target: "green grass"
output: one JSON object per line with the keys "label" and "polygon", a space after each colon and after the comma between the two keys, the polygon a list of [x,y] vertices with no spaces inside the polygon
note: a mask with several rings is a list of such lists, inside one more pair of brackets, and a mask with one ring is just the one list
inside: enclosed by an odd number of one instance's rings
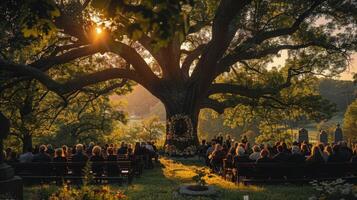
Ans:
{"label": "green grass", "polygon": [[[258,186],[253,186],[235,185],[235,184],[225,180],[218,176],[214,175],[210,178],[206,177],[207,184],[215,185],[219,192],[217,197],[209,198],[198,198],[182,197],[177,194],[177,190],[180,185],[185,184],[193,183],[192,178],[195,174],[195,169],[202,167],[202,161],[198,161],[194,159],[178,159],[174,160],[162,158],[161,163],[156,165],[155,169],[151,170],[145,170],[144,174],[139,178],[135,178],[132,185],[126,186],[118,186],[112,185],[111,188],[124,191],[130,200],[169,200],[173,199],[177,200],[186,199],[232,199],[236,200],[243,199],[243,195],[249,195],[249,200],[277,200],[284,199],[295,200],[306,199],[313,194],[312,188],[308,185],[303,186],[291,185]],[[25,187],[25,199],[40,199],[39,195],[45,196],[57,190],[56,186],[47,186],[39,186]]]}

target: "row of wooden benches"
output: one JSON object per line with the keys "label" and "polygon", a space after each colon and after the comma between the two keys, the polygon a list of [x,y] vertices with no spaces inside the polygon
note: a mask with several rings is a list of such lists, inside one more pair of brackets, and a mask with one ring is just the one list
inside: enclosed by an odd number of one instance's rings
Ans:
{"label": "row of wooden benches", "polygon": [[[102,183],[106,182],[117,183],[121,183],[125,180],[129,185],[135,175],[140,176],[145,165],[141,162],[137,162],[129,161],[121,160],[123,161],[114,161],[92,162],[38,162],[22,163],[16,162],[7,164],[11,165],[14,169],[15,175],[19,176],[23,179],[25,183],[35,183],[47,181],[54,181],[58,182],[67,181],[71,181],[75,183],[79,183],[83,181],[86,177],[86,175],[93,175],[92,180],[98,183],[98,182]],[[84,174],[84,170],[87,164],[92,168],[101,168],[102,174],[96,174],[91,171],[87,171],[91,174]]]}
{"label": "row of wooden benches", "polygon": [[304,163],[300,164],[286,163],[261,163],[257,164],[254,162],[250,163],[240,163],[234,168],[227,168],[223,167],[223,176],[237,183],[250,184],[258,184],[262,183],[266,184],[287,183],[307,183],[313,180],[324,181],[330,180],[334,180],[338,178],[342,178],[351,182],[357,182],[357,163],[337,163],[315,164],[310,164]]}

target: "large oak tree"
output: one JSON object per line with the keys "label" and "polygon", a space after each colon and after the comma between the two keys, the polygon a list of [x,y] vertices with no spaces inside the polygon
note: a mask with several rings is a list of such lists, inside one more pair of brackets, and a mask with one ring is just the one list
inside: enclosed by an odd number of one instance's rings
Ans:
{"label": "large oak tree", "polygon": [[[320,76],[333,76],[343,71],[347,66],[350,53],[356,50],[357,5],[354,1],[326,0],[219,0],[134,0],[130,1],[118,0],[55,1],[45,0],[24,1],[19,7],[13,6],[15,1],[2,2],[2,15],[13,24],[19,22],[21,31],[29,38],[46,41],[41,53],[29,63],[21,63],[0,57],[0,68],[3,79],[1,90],[3,90],[25,79],[37,79],[49,89],[61,95],[86,88],[94,84],[111,81],[112,85],[108,85],[108,89],[116,89],[116,81],[130,80],[142,85],[164,104],[168,120],[167,142],[181,150],[198,143],[197,132],[198,116],[201,108],[210,108],[222,114],[226,108],[242,105],[269,107],[279,109],[294,107],[321,117],[327,104],[319,95],[311,93],[294,98],[293,94],[286,98],[286,94],[292,86],[296,87],[307,79]],[[98,54],[99,52],[107,61],[107,68],[92,66],[90,71],[97,71],[64,80],[50,73],[52,69],[74,60]],[[280,66],[272,66],[272,61],[283,53],[286,61]],[[3,33],[8,38],[14,39],[15,34]]]}

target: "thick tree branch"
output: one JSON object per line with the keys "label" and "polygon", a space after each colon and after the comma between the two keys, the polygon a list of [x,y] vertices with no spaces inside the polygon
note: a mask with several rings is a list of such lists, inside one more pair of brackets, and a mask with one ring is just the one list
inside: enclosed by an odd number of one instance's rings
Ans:
{"label": "thick tree branch", "polygon": [[115,53],[125,59],[127,63],[131,64],[137,73],[140,76],[141,82],[145,88],[154,88],[158,81],[158,77],[154,74],[148,65],[145,61],[136,50],[129,46],[125,44],[120,42],[113,41],[109,43],[109,49],[114,53]]}
{"label": "thick tree branch", "polygon": [[198,58],[203,52],[206,46],[206,44],[202,44],[192,51],[186,53],[188,53],[187,56],[184,61],[181,67],[181,70],[183,74],[185,77],[189,77],[189,71],[190,67],[194,60]]}
{"label": "thick tree branch", "polygon": [[218,60],[223,56],[234,36],[236,32],[236,27],[232,25],[236,18],[246,5],[252,1],[250,0],[239,1],[233,0],[222,0],[219,5],[213,22],[212,31],[212,39],[208,44],[191,76],[191,80],[199,79],[198,84],[198,90],[201,91],[202,98],[205,92],[216,76],[216,69]]}
{"label": "thick tree branch", "polygon": [[61,95],[64,94],[79,90],[87,86],[98,83],[110,80],[123,78],[132,80],[142,84],[142,83],[135,71],[131,70],[116,68],[112,68],[104,70],[73,79],[68,81],[64,83],[60,83],[52,79],[46,74],[40,70],[36,68],[24,65],[18,64],[14,64],[10,63],[0,60],[0,70],[14,72],[23,76],[30,77],[36,79],[43,84],[50,90],[55,92]]}
{"label": "thick tree branch", "polygon": [[65,53],[58,56],[49,56],[34,62],[30,64],[30,65],[39,69],[43,71],[46,71],[54,65],[57,65],[67,63],[74,60],[78,58],[89,56],[104,50],[104,47],[101,45],[89,45],[68,51]]}

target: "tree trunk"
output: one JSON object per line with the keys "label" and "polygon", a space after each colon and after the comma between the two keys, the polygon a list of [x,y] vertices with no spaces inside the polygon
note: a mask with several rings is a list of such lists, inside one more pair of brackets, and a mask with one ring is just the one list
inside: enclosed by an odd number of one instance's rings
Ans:
{"label": "tree trunk", "polygon": [[32,141],[32,135],[28,133],[26,133],[25,135],[24,133],[23,144],[22,149],[23,153],[26,153],[29,148],[33,146]]}
{"label": "tree trunk", "polygon": [[10,122],[8,118],[0,112],[0,164],[4,161],[3,148],[3,140],[9,135],[10,131]]}
{"label": "tree trunk", "polygon": [[199,143],[197,132],[198,118],[200,110],[196,98],[192,98],[194,95],[193,91],[185,90],[187,91],[176,91],[172,90],[165,100],[162,101],[165,107],[166,111],[166,142],[165,140],[166,149],[170,154],[179,155],[191,155],[196,153],[196,150]]}

